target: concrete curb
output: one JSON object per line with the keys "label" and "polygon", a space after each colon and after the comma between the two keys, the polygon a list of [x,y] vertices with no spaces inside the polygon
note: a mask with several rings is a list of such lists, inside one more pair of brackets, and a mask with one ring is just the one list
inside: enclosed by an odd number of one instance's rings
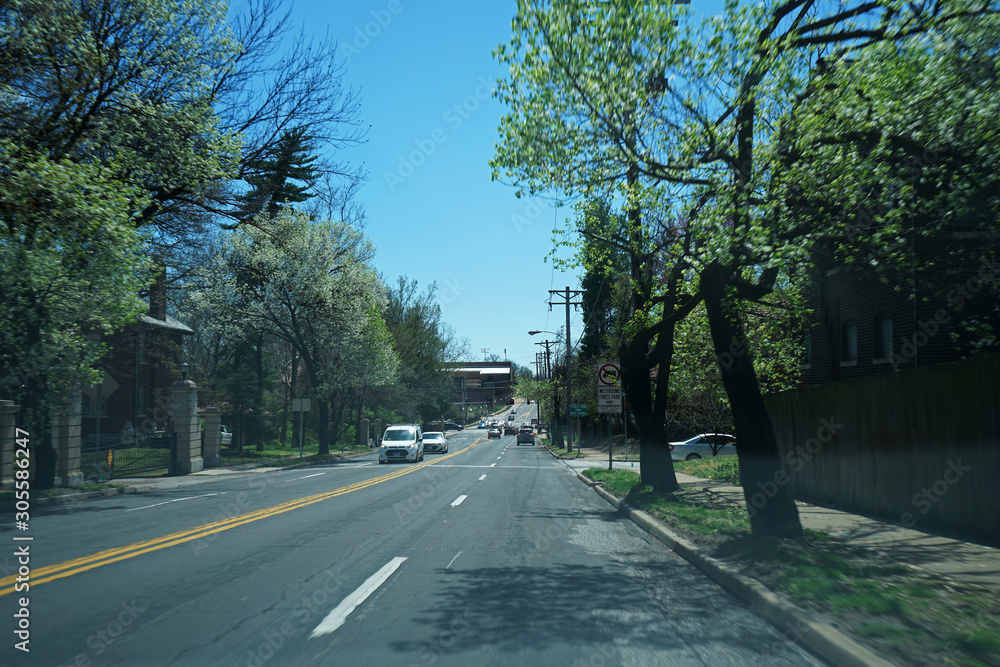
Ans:
{"label": "concrete curb", "polygon": [[[109,497],[126,493],[136,493],[129,487],[109,487],[104,489],[78,493],[66,494],[55,496],[33,497],[30,502],[34,506],[41,506],[65,504],[101,497]],[[15,501],[4,501],[0,503],[0,507],[14,506]]]}
{"label": "concrete curb", "polygon": [[839,667],[893,667],[893,665],[831,626],[811,619],[809,613],[766,589],[761,583],[743,576],[721,561],[705,554],[698,548],[670,530],[663,524],[649,515],[636,509],[607,491],[597,483],[577,472],[578,479],[593,487],[597,493],[630,519],[734,596],[753,607],[766,619],[783,632],[785,637],[802,644]]}

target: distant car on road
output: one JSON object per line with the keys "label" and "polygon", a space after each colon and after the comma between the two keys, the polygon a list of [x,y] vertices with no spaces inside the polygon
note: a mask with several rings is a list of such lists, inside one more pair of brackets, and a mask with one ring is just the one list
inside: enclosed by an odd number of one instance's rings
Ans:
{"label": "distant car on road", "polygon": [[431,452],[448,453],[448,444],[444,432],[424,432],[423,435],[424,451],[429,453]]}
{"label": "distant car on road", "polygon": [[491,426],[488,432],[488,440],[495,437],[499,439],[502,434],[499,426]]}
{"label": "distant car on road", "polygon": [[504,435],[516,435],[518,432],[518,428],[510,423],[504,424],[503,431]]}
{"label": "distant car on road", "polygon": [[453,422],[445,422],[443,425],[443,431],[463,431],[463,426],[457,423]]}
{"label": "distant car on road", "polygon": [[489,427],[488,426],[487,422],[483,421],[478,424],[477,428],[480,429],[486,429]]}
{"label": "distant car on road", "polygon": [[533,428],[528,424],[523,424],[520,428],[517,434],[516,443],[518,446],[523,443],[527,443],[533,445],[535,444],[535,438]]}
{"label": "distant car on road", "polygon": [[727,434],[713,434],[703,433],[683,441],[669,443],[672,461],[691,460],[716,456],[735,456],[737,452],[735,436]]}

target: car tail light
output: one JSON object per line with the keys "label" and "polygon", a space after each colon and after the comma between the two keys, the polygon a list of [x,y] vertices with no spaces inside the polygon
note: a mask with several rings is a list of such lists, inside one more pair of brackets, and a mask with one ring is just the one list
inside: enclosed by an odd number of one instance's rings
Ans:
{"label": "car tail light", "polygon": [[668,444],[669,450],[669,451],[673,451],[674,450],[674,446],[672,444]]}

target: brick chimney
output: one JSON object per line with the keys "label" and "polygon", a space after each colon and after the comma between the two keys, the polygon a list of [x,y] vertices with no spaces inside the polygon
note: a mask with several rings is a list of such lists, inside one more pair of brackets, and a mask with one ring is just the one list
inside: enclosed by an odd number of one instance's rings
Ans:
{"label": "brick chimney", "polygon": [[166,269],[163,264],[157,263],[153,270],[155,275],[154,281],[149,288],[149,316],[161,320],[165,321],[167,313],[166,288]]}

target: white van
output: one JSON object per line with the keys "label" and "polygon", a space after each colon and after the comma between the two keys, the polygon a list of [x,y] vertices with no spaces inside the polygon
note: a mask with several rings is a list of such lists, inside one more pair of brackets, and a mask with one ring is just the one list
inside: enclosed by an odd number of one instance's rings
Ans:
{"label": "white van", "polygon": [[402,425],[392,425],[387,428],[383,436],[379,451],[379,463],[387,463],[391,461],[408,461],[413,462],[422,461],[424,457],[423,437],[421,427],[415,424],[404,424]]}

